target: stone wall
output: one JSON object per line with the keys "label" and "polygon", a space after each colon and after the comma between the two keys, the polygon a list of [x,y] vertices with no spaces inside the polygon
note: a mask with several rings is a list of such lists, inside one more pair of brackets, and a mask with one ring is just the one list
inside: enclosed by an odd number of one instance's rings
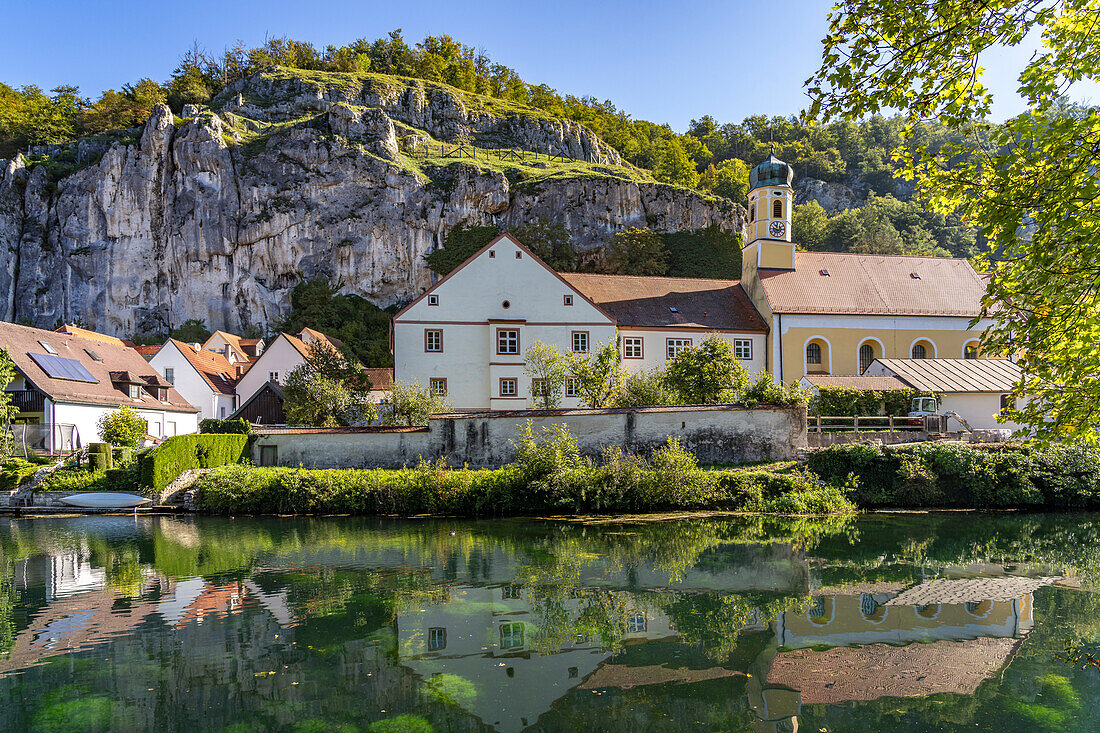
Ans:
{"label": "stone wall", "polygon": [[251,452],[256,465],[302,466],[308,468],[399,467],[442,457],[454,466],[493,467],[513,460],[514,442],[528,419],[536,430],[556,424],[568,424],[585,455],[596,456],[607,445],[619,445],[643,453],[662,445],[670,435],[676,437],[705,464],[730,464],[795,458],[799,449],[807,448],[807,427],[805,407],[744,409],[725,405],[658,408],[596,409],[462,413],[434,416],[425,428],[259,428]]}

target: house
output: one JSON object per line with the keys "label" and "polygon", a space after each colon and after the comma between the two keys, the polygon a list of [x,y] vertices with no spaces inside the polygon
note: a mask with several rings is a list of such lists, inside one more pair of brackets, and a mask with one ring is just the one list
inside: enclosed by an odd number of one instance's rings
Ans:
{"label": "house", "polygon": [[234,412],[237,406],[235,387],[237,379],[237,369],[223,353],[169,338],[149,361],[150,365],[189,402],[199,408],[200,419],[213,418],[224,419]]}
{"label": "house", "polygon": [[[282,387],[277,382],[267,381],[231,415],[231,419],[244,419],[256,425],[283,425],[287,423],[283,407],[284,395]],[[365,368],[372,387],[367,400],[375,405],[386,401],[393,382],[393,370],[389,368]]]}
{"label": "house", "polygon": [[991,321],[982,318],[972,328],[971,321],[979,316],[986,283],[965,259],[797,251],[791,235],[794,170],[773,155],[750,171],[749,234],[743,251],[742,284],[768,326],[768,365],[777,379],[789,383],[808,375],[861,375],[875,359],[979,358],[978,340]]}
{"label": "house", "polygon": [[[260,341],[256,357],[236,382],[235,390],[238,405],[242,406],[267,383],[283,384],[291,371],[305,363],[312,345],[319,344],[338,350],[342,346],[342,342],[313,329],[305,328],[298,334],[281,333],[265,348]],[[221,353],[230,354],[229,359],[238,358],[230,341],[224,341],[226,334],[217,331],[202,348],[207,349],[224,342]],[[247,356],[248,352],[241,346],[241,353]]]}
{"label": "house", "polygon": [[242,372],[261,355],[264,349],[264,340],[257,338],[243,338],[239,336],[218,330],[213,333],[202,346],[203,349],[220,354],[228,360],[232,365],[243,365]]}
{"label": "house", "polygon": [[22,429],[21,434],[32,436],[38,449],[53,453],[70,450],[100,439],[97,423],[100,417],[124,405],[134,408],[148,423],[148,435],[158,439],[174,435],[197,432],[198,412],[132,348],[106,339],[96,339],[0,322],[0,345],[15,363],[16,377],[6,388],[19,412],[14,422],[41,427]]}
{"label": "house", "polygon": [[[587,353],[619,336],[624,369],[639,371],[658,366],[713,331],[730,340],[750,371],[763,371],[766,363],[766,325],[737,281],[557,273],[510,235],[502,233],[393,317],[394,379],[415,381],[450,399],[457,409],[520,409],[528,407],[538,384],[525,373],[525,350],[539,340],[564,352]],[[579,407],[575,380],[568,379],[562,406]]]}
{"label": "house", "polygon": [[1012,422],[998,422],[997,417],[1009,404],[1009,394],[1021,377],[1021,368],[1009,359],[984,359],[940,358],[936,359],[877,359],[867,368],[866,375],[893,377],[915,390],[932,392],[940,397],[941,411],[954,411],[967,421],[973,429],[1003,429],[1018,430],[1021,426]]}

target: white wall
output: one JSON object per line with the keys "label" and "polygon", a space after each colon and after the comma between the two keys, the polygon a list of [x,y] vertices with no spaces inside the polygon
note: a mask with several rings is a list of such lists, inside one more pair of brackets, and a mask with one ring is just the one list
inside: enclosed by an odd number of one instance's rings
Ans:
{"label": "white wall", "polygon": [[[47,401],[47,420],[55,423],[76,425],[82,446],[86,446],[89,442],[101,442],[97,420],[104,414],[114,412],[118,407],[61,403],[57,404]],[[149,434],[159,438],[170,436],[166,433],[173,428],[169,423],[175,423],[175,435],[198,433],[198,413],[176,412],[161,410],[154,410],[133,406],[138,414],[149,423]]]}
{"label": "white wall", "polygon": [[[942,394],[942,411],[955,411],[965,419],[973,429],[1005,429],[1016,430],[1020,428],[1018,424],[1011,422],[1001,423],[995,420],[1000,411],[1001,394],[957,393]],[[962,429],[956,422],[950,421],[950,429]]]}
{"label": "white wall", "polygon": [[305,363],[305,357],[281,334],[263,352],[259,358],[240,379],[236,384],[237,404],[241,405],[251,397],[261,387],[268,382],[269,373],[275,371],[279,372],[279,383],[283,384],[291,371]]}
{"label": "white wall", "polygon": [[173,368],[173,385],[185,400],[200,409],[200,419],[218,417],[215,402],[215,392],[204,378],[191,364],[172,341],[168,341],[153,357],[149,363],[160,376],[164,377],[166,368]]}

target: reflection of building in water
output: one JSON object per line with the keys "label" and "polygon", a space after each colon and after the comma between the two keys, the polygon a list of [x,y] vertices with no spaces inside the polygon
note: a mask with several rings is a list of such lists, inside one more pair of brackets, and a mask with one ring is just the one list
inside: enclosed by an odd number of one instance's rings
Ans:
{"label": "reflection of building in water", "polygon": [[805,611],[784,612],[776,621],[774,646],[757,661],[757,675],[749,682],[750,703],[761,720],[761,730],[797,730],[797,718],[802,705],[874,700],[883,697],[921,697],[939,693],[973,694],[980,683],[1002,670],[1033,626],[1033,591],[1056,579],[1001,576],[978,578],[934,579],[900,591],[889,584],[880,593],[872,586],[857,594],[816,595]]}
{"label": "reflection of building in water", "polygon": [[[569,598],[561,601],[529,600],[527,591],[513,585],[493,587],[454,586],[443,604],[399,614],[396,624],[401,660],[433,689],[499,731],[517,731],[533,724],[557,700],[579,685],[611,655],[589,633],[557,640],[549,624],[566,629],[575,628],[588,606],[608,601],[608,595]],[[666,616],[650,606],[626,607],[624,643],[639,643],[676,636]],[[546,614],[540,613],[539,606],[546,602]]]}

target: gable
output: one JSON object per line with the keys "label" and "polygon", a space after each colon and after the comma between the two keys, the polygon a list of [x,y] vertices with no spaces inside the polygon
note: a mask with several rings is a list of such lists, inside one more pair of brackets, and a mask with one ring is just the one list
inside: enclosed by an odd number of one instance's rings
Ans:
{"label": "gable", "polygon": [[[514,238],[503,233],[434,285],[395,316],[394,322],[440,321],[481,323],[496,319],[519,319],[535,317],[540,321],[585,324],[613,324],[614,320]],[[430,305],[432,295],[438,300],[438,305]],[[572,299],[572,305],[565,305],[566,295]]]}

